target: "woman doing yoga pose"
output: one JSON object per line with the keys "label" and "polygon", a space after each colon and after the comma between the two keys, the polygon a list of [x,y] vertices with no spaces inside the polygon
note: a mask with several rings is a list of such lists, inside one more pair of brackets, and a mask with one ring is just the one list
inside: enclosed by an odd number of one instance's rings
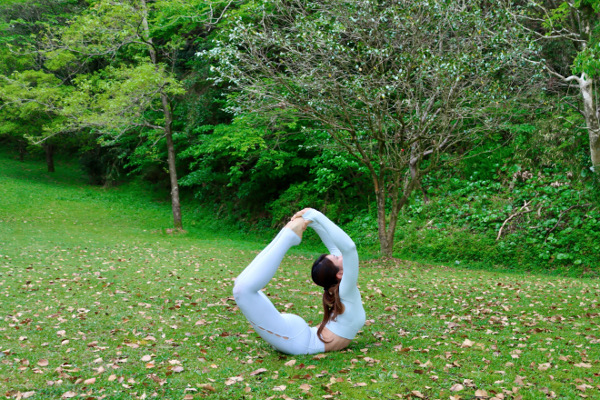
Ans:
{"label": "woman doing yoga pose", "polygon": [[[311,208],[307,208],[295,214],[290,221],[271,242],[246,268],[236,279],[233,291],[234,296],[239,308],[259,335],[279,351],[289,354],[310,354],[345,349],[365,323],[365,313],[357,285],[358,275],[358,255],[354,243],[346,233],[321,213]],[[314,282],[323,288],[323,299],[324,317],[318,327],[310,327],[299,315],[279,313],[262,290],[274,276],[285,254],[292,246],[300,244],[302,235],[307,226],[313,227],[331,254],[321,256],[314,262],[311,275]]]}

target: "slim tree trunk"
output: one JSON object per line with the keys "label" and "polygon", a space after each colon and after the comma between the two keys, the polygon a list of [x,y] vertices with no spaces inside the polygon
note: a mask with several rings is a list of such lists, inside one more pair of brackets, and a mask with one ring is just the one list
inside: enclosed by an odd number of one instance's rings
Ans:
{"label": "slim tree trunk", "polygon": [[48,172],[52,173],[55,172],[54,159],[53,154],[54,156],[54,148],[53,144],[49,143],[44,143],[43,147],[45,151],[45,152],[47,167]]}
{"label": "slim tree trunk", "polygon": [[391,257],[393,252],[393,232],[390,236],[390,231],[387,225],[386,213],[385,200],[385,195],[384,191],[380,189],[376,189],[377,216],[378,226],[378,233],[380,244],[380,249],[382,256],[387,257]]}
{"label": "slim tree trunk", "polygon": [[[183,229],[180,203],[178,182],[176,168],[176,159],[172,131],[172,114],[168,96],[161,90],[160,94],[163,113],[165,118],[164,131],[167,142],[168,166],[171,188],[171,198],[174,228],[178,230]],[[146,0],[141,1],[144,12],[142,23],[145,38],[152,63],[159,69],[158,59],[150,33],[147,18]]]}
{"label": "slim tree trunk", "polygon": [[22,163],[23,162],[25,157],[26,151],[26,147],[27,143],[25,142],[26,141],[18,140],[18,145],[19,159]]}
{"label": "slim tree trunk", "polygon": [[161,94],[161,99],[165,116],[165,134],[167,142],[168,162],[168,167],[171,186],[171,195],[172,209],[174,224],[174,228],[179,230],[183,229],[178,182],[176,168],[175,151],[172,134],[172,115],[166,94]]}
{"label": "slim tree trunk", "polygon": [[597,103],[597,99],[594,98],[593,83],[593,78],[588,77],[585,73],[579,80],[579,84],[583,99],[584,105],[583,111],[586,122],[586,126],[588,131],[590,146],[590,153],[591,161],[596,173],[600,172],[600,127]]}

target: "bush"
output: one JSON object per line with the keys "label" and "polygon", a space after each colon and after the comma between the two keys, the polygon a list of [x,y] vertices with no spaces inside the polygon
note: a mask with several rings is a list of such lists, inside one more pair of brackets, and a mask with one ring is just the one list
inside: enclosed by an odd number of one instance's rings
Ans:
{"label": "bush", "polygon": [[489,268],[516,269],[595,276],[599,274],[597,265],[600,252],[600,212],[597,198],[593,196],[594,179],[584,179],[557,167],[540,169],[536,171],[504,166],[499,168],[492,179],[479,179],[473,174],[467,181],[456,178],[443,181],[434,177],[426,184],[432,188],[433,200],[428,205],[419,196],[415,196],[412,202],[402,213],[397,232],[396,253],[402,257],[446,263],[455,262]]}

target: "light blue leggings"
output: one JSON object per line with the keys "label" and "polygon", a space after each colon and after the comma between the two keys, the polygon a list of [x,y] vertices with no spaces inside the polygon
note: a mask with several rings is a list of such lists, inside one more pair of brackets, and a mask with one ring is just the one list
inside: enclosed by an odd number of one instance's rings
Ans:
{"label": "light blue leggings", "polygon": [[286,253],[292,246],[300,243],[301,238],[288,228],[283,228],[275,238],[245,269],[236,279],[233,291],[234,297],[239,308],[259,335],[276,349],[284,353],[295,355],[320,353],[325,351],[324,343],[316,335],[317,327],[311,328],[302,318],[296,315],[279,313],[273,304],[262,291],[275,274]]}

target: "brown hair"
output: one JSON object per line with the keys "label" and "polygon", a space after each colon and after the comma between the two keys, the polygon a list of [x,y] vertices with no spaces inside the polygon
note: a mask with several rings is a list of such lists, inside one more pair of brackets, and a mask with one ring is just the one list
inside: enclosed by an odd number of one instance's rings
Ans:
{"label": "brown hair", "polygon": [[337,316],[344,312],[344,306],[339,296],[339,287],[340,281],[336,276],[339,270],[330,259],[326,258],[328,254],[323,254],[313,262],[311,275],[314,283],[324,288],[322,301],[323,301],[324,314],[323,319],[317,331],[317,335],[323,343],[327,343],[322,337],[322,332],[326,324],[331,320],[335,320]]}

